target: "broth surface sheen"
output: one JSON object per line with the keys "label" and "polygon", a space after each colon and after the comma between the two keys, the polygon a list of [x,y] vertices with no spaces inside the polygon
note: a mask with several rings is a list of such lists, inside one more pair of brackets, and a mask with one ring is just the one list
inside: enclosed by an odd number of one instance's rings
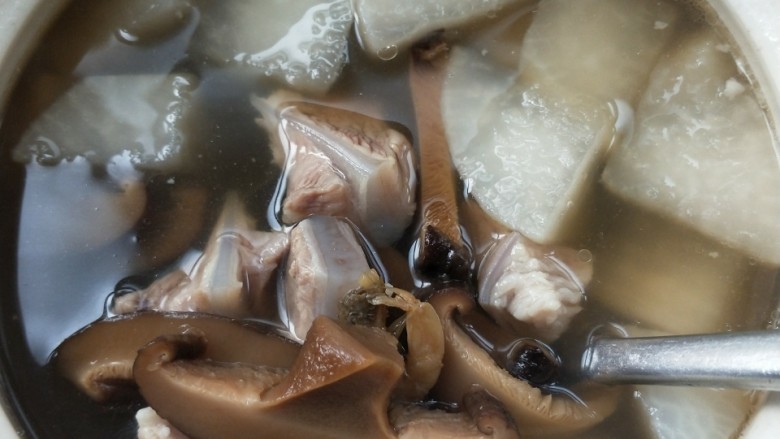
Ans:
{"label": "broth surface sheen", "polygon": [[[219,7],[193,1],[192,12],[168,33],[140,45],[124,30],[143,0],[98,1],[74,0],[43,40],[18,82],[0,131],[0,205],[5,206],[0,221],[2,237],[0,276],[0,338],[3,346],[2,365],[15,409],[30,437],[134,438],[136,404],[106,407],[93,402],[55,374],[46,364],[53,350],[70,334],[105,315],[106,300],[122,286],[143,286],[178,263],[189,265],[202,251],[227,193],[237,193],[262,230],[280,229],[272,208],[280,170],[272,164],[269,134],[258,126],[250,96],[267,96],[280,87],[250,68],[222,64],[205,47],[198,25],[219,17]],[[716,331],[759,329],[777,325],[777,268],[747,256],[682,224],[630,204],[598,185],[594,197],[592,223],[574,226],[565,243],[596,261],[584,308],[554,347],[561,352],[575,351],[586,334],[599,325],[616,324],[640,334],[694,330],[698,327],[673,322],[701,304],[693,303],[675,312],[674,294],[661,294],[651,307],[668,307],[668,323],[628,317],[612,296],[628,285],[645,292],[689,284],[698,291],[717,287],[724,309],[706,329]],[[60,157],[56,144],[37,144],[40,159],[21,164],[13,153],[29,126],[66,92],[84,78],[126,77],[147,75],[183,80],[187,118],[175,122],[185,137],[178,162],[135,166],[123,155],[102,166],[84,158]],[[382,52],[380,62],[364,54],[353,31],[349,35],[348,62],[328,95],[309,99],[386,120],[418,137],[407,79],[407,54]],[[511,40],[510,24],[524,30],[534,15],[519,9],[508,17],[491,16],[450,36],[457,42],[467,41],[500,58],[513,56],[523,39]],[[654,437],[643,416],[639,389],[613,416],[581,437]],[[681,28],[695,29],[707,20],[699,7],[685,3]],[[118,197],[117,182],[140,181],[145,202]],[[83,227],[84,208],[116,218],[102,230]],[[403,255],[409,254],[414,233],[411,229],[395,246]],[[111,229],[126,218],[136,218],[127,230]],[[618,121],[633,125],[632,114],[620,114]],[[627,258],[642,262],[625,267]],[[84,120],[85,130],[98,120]]]}

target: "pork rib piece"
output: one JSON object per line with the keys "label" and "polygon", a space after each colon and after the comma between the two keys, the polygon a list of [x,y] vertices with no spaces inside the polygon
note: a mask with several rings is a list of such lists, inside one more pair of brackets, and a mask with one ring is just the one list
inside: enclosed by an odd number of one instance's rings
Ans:
{"label": "pork rib piece", "polygon": [[290,249],[285,272],[285,304],[289,328],[292,335],[302,341],[315,318],[321,314],[337,319],[339,301],[351,290],[358,287],[361,275],[370,268],[364,251],[350,224],[344,220],[331,217],[318,216],[305,219],[290,231]]}
{"label": "pork rib piece", "polygon": [[[383,246],[397,241],[411,222],[416,206],[416,177],[412,145],[405,135],[382,121],[357,113],[310,103],[291,103],[276,95],[264,100],[255,100],[255,104],[263,115],[263,124],[272,131],[278,128],[278,136],[286,156],[284,191],[280,215],[283,224],[293,224],[311,215],[342,216],[352,221],[376,244]],[[279,151],[275,151],[275,156],[279,157]]]}
{"label": "pork rib piece", "polygon": [[169,311],[194,311],[209,312],[234,317],[269,317],[275,314],[276,271],[288,249],[288,237],[282,232],[266,232],[254,230],[253,222],[236,196],[229,196],[204,252],[189,275],[180,269],[160,278],[144,290],[116,297],[113,303],[113,312],[125,313],[146,309]]}
{"label": "pork rib piece", "polygon": [[531,330],[534,335],[547,342],[554,341],[565,331],[573,317],[581,310],[584,297],[584,285],[590,281],[591,267],[589,262],[578,260],[575,250],[561,247],[557,248],[533,244],[517,232],[512,232],[500,239],[487,254],[479,270],[479,304],[502,326],[509,327],[521,332]]}

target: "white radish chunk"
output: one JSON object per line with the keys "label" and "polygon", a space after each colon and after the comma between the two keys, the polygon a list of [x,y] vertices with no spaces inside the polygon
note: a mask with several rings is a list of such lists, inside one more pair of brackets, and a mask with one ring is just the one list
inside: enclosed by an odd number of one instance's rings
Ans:
{"label": "white radish chunk", "polygon": [[525,36],[521,53],[521,69],[529,81],[544,83],[556,87],[564,87],[605,100],[618,99],[633,103],[638,99],[646,83],[649,72],[659,56],[675,33],[680,11],[676,4],[666,1],[632,0],[547,0],[540,3],[532,24]]}
{"label": "white radish chunk", "polygon": [[348,37],[352,28],[353,16],[349,0],[273,0],[260,2],[251,0],[231,0],[214,3],[215,11],[203,22],[197,38],[203,45],[207,55],[220,62],[250,67],[261,77],[270,77],[296,90],[315,93],[325,93],[337,79],[347,60]]}
{"label": "white radish chunk", "polygon": [[[631,105],[638,97],[650,70],[673,33],[678,12],[670,3],[640,0],[627,2],[622,0],[570,2],[551,0],[541,3],[526,34],[514,84],[503,89],[497,84],[513,80],[500,66],[491,68],[476,51],[454,50],[449,78],[445,84],[443,102],[448,138],[453,146],[453,160],[467,187],[483,209],[500,222],[539,243],[559,243],[576,234],[579,227],[588,221],[586,211],[610,146],[622,137],[632,114]],[[491,81],[493,86],[467,91],[467,77],[474,84]],[[633,29],[629,37],[621,36],[625,29]]]}
{"label": "white radish chunk", "polygon": [[650,84],[637,110],[637,127],[632,141],[616,151],[607,164],[603,177],[607,188],[623,198],[695,229],[758,260],[775,265],[780,264],[780,182],[780,170],[772,137],[767,127],[766,116],[753,94],[746,91],[749,85],[738,69],[730,52],[713,31],[703,30],[682,41],[677,49],[662,59],[652,73]]}
{"label": "white radish chunk", "polygon": [[481,117],[484,124],[463,153],[454,155],[453,160],[471,193],[485,211],[498,221],[539,243],[550,243],[560,239],[589,197],[587,193],[595,185],[596,171],[602,162],[613,134],[616,119],[606,104],[585,96],[563,96],[538,87],[518,85],[497,98]]}
{"label": "white radish chunk", "polygon": [[180,165],[186,141],[184,129],[190,107],[190,93],[196,86],[194,78],[184,75],[121,75],[117,76],[92,76],[82,79],[62,95],[31,124],[14,150],[14,158],[18,161],[26,162],[33,159],[42,163],[53,164],[65,159],[69,160],[79,156],[88,158],[93,164],[106,164],[115,156],[128,152],[134,165],[141,167],[164,170]]}
{"label": "white radish chunk", "polygon": [[433,31],[456,28],[465,24],[495,16],[506,8],[532,4],[527,0],[492,0],[470,1],[412,0],[352,0],[356,18],[356,26],[360,42],[366,52],[379,59],[390,59]]}
{"label": "white radish chunk", "polygon": [[517,72],[514,68],[502,68],[494,63],[491,59],[483,56],[474,49],[455,46],[451,51],[447,71],[447,76],[443,88],[441,110],[450,151],[454,158],[459,156],[467,150],[470,140],[477,136],[479,124],[479,115],[486,113],[491,103],[514,83]]}
{"label": "white radish chunk", "polygon": [[740,390],[660,386],[637,386],[635,393],[645,419],[655,439],[707,439],[719,437],[742,437],[738,435],[753,409],[754,401],[749,392]]}

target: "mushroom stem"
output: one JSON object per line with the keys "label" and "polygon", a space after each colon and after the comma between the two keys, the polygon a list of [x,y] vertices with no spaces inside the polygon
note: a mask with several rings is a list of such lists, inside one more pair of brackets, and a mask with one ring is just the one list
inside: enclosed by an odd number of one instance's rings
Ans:
{"label": "mushroom stem", "polygon": [[489,250],[500,238],[512,232],[509,228],[497,221],[486,212],[482,208],[474,198],[469,197],[461,206],[459,212],[461,221],[464,228],[467,232],[474,252],[474,256],[478,267]]}
{"label": "mushroom stem", "polygon": [[410,71],[410,84],[414,106],[419,140],[422,225],[419,240],[420,247],[416,267],[420,275],[425,278],[442,278],[446,280],[465,280],[469,278],[472,259],[470,250],[464,241],[458,219],[458,199],[455,176],[441,116],[441,91],[447,63],[447,47],[442,40],[433,39],[416,47],[413,53]]}
{"label": "mushroom stem", "polygon": [[497,364],[515,378],[522,379],[538,387],[554,385],[560,366],[560,359],[553,349],[543,342],[527,337],[515,337],[510,334],[503,334],[501,329],[486,316],[478,312],[471,312],[464,315],[458,313],[454,314],[454,320],[469,337],[495,360]]}
{"label": "mushroom stem", "polygon": [[429,301],[439,315],[444,333],[445,347],[442,370],[437,384],[432,391],[432,395],[442,401],[458,401],[469,392],[474,384],[479,385],[504,404],[517,425],[529,436],[538,437],[557,435],[570,435],[591,428],[613,413],[617,407],[620,396],[620,389],[588,383],[581,383],[571,387],[571,392],[561,389],[560,393],[549,394],[523,380],[515,378],[497,364],[461,327],[455,319],[458,314],[467,314],[477,306],[467,291],[447,287],[435,293]]}

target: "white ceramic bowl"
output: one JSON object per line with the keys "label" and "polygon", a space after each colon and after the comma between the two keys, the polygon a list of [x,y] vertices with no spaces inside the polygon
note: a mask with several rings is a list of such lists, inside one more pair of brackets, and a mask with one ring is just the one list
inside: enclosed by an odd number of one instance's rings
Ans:
{"label": "white ceramic bowl", "polygon": [[[740,47],[760,84],[770,110],[770,122],[776,127],[780,126],[780,0],[708,0],[711,6],[731,32]],[[68,0],[0,0],[0,110],[0,115],[4,111],[8,95],[27,57],[47,27],[66,5]],[[764,407],[754,417],[746,431],[743,439],[774,439],[780,436],[780,393],[770,395]],[[14,439],[25,435],[16,431],[16,422],[4,394],[5,389],[0,387],[0,438]]]}

